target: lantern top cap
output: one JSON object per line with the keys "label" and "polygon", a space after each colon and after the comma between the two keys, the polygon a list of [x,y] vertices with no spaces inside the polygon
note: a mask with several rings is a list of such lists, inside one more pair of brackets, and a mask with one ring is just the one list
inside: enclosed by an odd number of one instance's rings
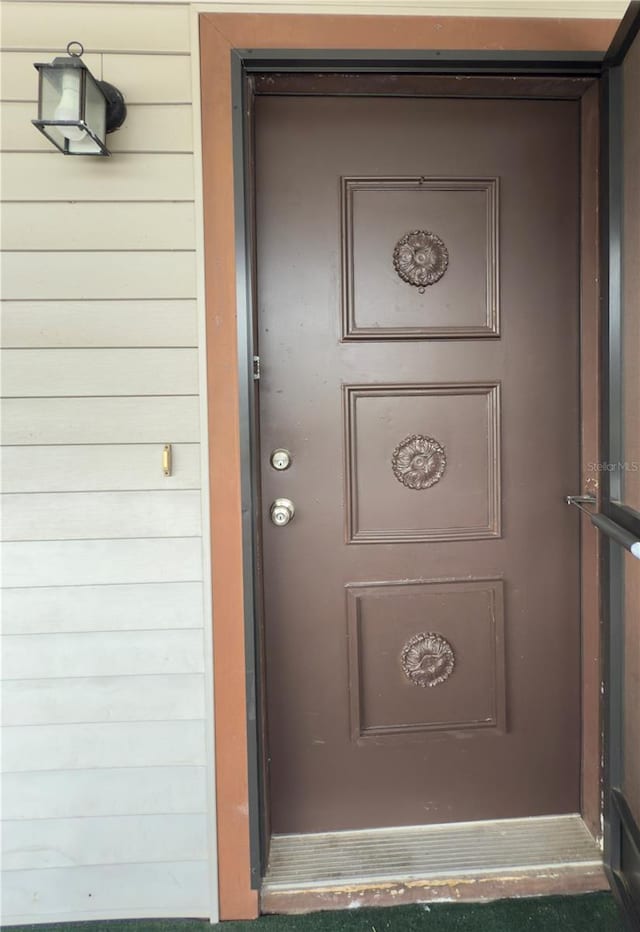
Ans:
{"label": "lantern top cap", "polygon": [[33,66],[37,68],[66,68],[73,67],[86,69],[86,65],[80,60],[84,52],[84,47],[80,41],[73,40],[66,45],[67,57],[60,56],[55,58],[51,63],[37,63]]}

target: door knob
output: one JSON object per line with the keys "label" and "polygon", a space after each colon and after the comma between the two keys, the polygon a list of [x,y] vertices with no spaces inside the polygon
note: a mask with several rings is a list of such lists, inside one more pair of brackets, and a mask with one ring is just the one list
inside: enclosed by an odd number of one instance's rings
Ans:
{"label": "door knob", "polygon": [[286,526],[293,519],[295,512],[295,508],[294,504],[290,499],[284,498],[278,498],[273,503],[270,510],[271,520],[274,525],[279,526]]}

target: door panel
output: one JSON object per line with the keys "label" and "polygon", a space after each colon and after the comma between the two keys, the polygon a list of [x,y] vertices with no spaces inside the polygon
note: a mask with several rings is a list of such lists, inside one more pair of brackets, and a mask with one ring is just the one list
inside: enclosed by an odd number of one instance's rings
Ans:
{"label": "door panel", "polygon": [[[398,384],[344,385],[345,449],[345,470],[347,505],[347,543],[397,543],[420,541],[443,541],[500,537],[500,383]],[[417,492],[429,490],[428,509],[416,507],[420,503],[417,495],[407,495],[407,489]],[[413,432],[419,424],[428,424],[432,437],[427,442]],[[431,464],[425,469],[420,455],[423,446]],[[455,458],[445,454],[455,449]],[[396,482],[390,482],[390,468]]]}
{"label": "door panel", "polygon": [[[499,335],[497,274],[498,212],[498,178],[343,178],[342,193],[343,217],[344,339],[405,339],[409,337],[474,337]],[[412,231],[420,228],[426,214],[444,245],[442,273],[437,291],[430,293],[428,320],[413,291],[389,261],[389,229]],[[456,250],[450,257],[447,242]],[[385,225],[378,223],[381,216],[386,217]],[[379,274],[371,275],[371,268],[377,269]]]}
{"label": "door panel", "polygon": [[[484,728],[505,729],[503,580],[479,581],[457,580],[446,582],[355,584],[348,587],[349,686],[353,740],[419,736],[425,732]],[[435,670],[425,669],[421,659],[425,644],[425,635],[415,634],[425,618],[436,619],[440,641],[434,645],[440,650],[440,662]],[[416,703],[413,685],[425,688],[445,683],[456,670],[463,674],[452,679],[447,690],[434,689],[427,702]],[[397,642],[404,644],[400,659],[404,677],[397,676]]]}
{"label": "door panel", "polygon": [[[578,275],[579,109],[574,101],[259,97],[256,101],[257,276],[261,358],[260,415],[264,556],[266,685],[273,832],[302,832],[564,813],[579,811],[580,713],[578,527],[563,498],[579,485]],[[273,526],[268,506],[282,496],[295,502],[295,518],[285,526]],[[276,448],[289,449],[293,462],[283,471],[269,465]]]}

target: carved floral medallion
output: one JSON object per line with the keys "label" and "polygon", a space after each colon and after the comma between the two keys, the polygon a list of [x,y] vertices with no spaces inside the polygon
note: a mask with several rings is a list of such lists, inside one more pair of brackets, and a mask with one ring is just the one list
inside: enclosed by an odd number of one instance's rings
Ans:
{"label": "carved floral medallion", "polygon": [[405,645],[401,655],[402,669],[409,680],[415,685],[421,687],[432,687],[444,682],[451,676],[455,665],[455,655],[451,644],[441,635],[432,632],[415,634]]}
{"label": "carved floral medallion", "polygon": [[441,238],[434,233],[421,230],[417,230],[406,233],[397,243],[393,253],[393,265],[400,278],[406,283],[419,288],[420,292],[424,293],[426,286],[436,283],[444,274],[447,268],[449,259],[447,247]]}
{"label": "carved floral medallion", "polygon": [[411,435],[403,440],[395,449],[392,456],[392,469],[395,476],[405,487],[415,490],[423,490],[435,485],[442,477],[446,468],[446,456],[444,448],[438,441],[431,437],[423,435]]}

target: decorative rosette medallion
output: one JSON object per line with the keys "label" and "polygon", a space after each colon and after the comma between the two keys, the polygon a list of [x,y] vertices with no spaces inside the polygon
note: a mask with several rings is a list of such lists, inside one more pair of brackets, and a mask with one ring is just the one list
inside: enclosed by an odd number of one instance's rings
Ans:
{"label": "decorative rosette medallion", "polygon": [[405,644],[401,656],[401,662],[404,673],[413,684],[420,687],[432,687],[444,682],[451,676],[455,665],[455,656],[451,644],[443,637],[436,633],[420,633],[415,635]]}
{"label": "decorative rosette medallion", "polygon": [[442,239],[434,233],[421,230],[416,230],[405,234],[396,244],[393,254],[393,262],[396,272],[403,281],[411,285],[419,288],[420,293],[424,293],[426,286],[436,283],[444,274],[447,268],[449,259],[448,251]]}
{"label": "decorative rosette medallion", "polygon": [[438,441],[431,437],[423,435],[411,435],[403,440],[395,449],[392,456],[392,467],[395,477],[407,488],[417,490],[426,489],[436,484],[442,477],[446,468],[446,456],[444,448]]}

